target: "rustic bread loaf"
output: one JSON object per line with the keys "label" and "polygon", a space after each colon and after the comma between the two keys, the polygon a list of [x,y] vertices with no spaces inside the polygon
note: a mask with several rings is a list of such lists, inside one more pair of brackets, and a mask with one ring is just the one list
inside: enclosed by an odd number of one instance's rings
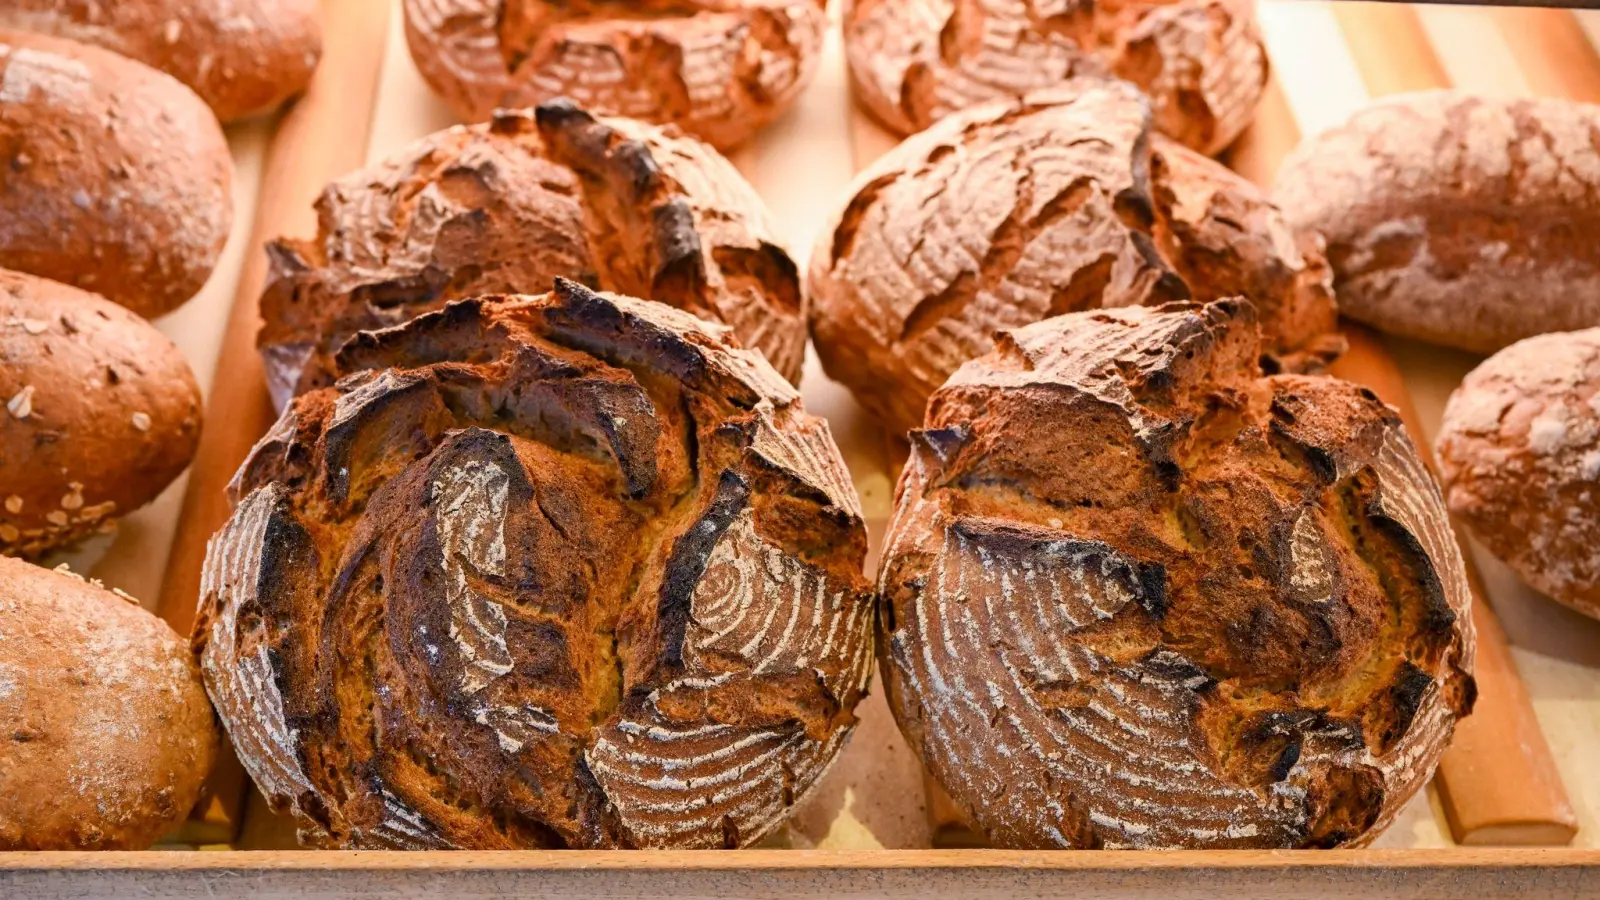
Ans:
{"label": "rustic bread loaf", "polygon": [[188,300],[206,281],[228,236],[232,214],[230,150],[214,117],[193,92],[164,74],[100,48],[52,37],[0,30],[0,166],[5,167],[0,200],[0,265],[98,292],[148,318],[168,311]]}
{"label": "rustic bread loaf", "polygon": [[564,96],[599,112],[663,124],[672,123],[722,149],[738,145],[787,109],[815,74],[826,24],[825,0],[635,0],[629,3],[583,0],[404,0],[406,33],[411,55],[424,78],[458,114],[470,121],[483,121],[497,108],[521,108]]}
{"label": "rustic bread loaf", "polygon": [[1600,619],[1600,394],[1600,328],[1530,337],[1501,351],[1472,371],[1449,399],[1436,444],[1447,501],[1452,511],[1491,552],[1511,566],[1526,583],[1580,611]]}
{"label": "rustic bread loaf", "polygon": [[574,278],[591,286],[656,300],[729,324],[744,346],[762,351],[793,382],[799,378],[807,334],[798,268],[780,245],[760,197],[724,158],[700,142],[623,119],[596,119],[564,101],[539,106],[536,115],[503,112],[487,125],[451,129],[425,138],[383,163],[334,183],[318,199],[319,234],[311,241],[277,241],[269,247],[273,269],[261,306],[265,325],[259,337],[271,388],[281,407],[293,393],[329,384],[333,353],[354,332],[394,325],[458,298],[493,292],[548,291],[555,276]]}
{"label": "rustic bread loaf", "polygon": [[199,390],[183,356],[160,332],[127,310],[97,296],[39,278],[0,269],[0,432],[0,554],[36,557],[112,525],[113,519],[149,503],[186,468],[196,450],[202,417]]}
{"label": "rustic bread loaf", "polygon": [[994,353],[964,365],[933,398],[900,483],[880,576],[882,665],[891,709],[934,775],[995,844],[1007,847],[1276,848],[1359,844],[1371,839],[1430,776],[1458,718],[1472,707],[1474,639],[1464,569],[1439,494],[1394,413],[1363,388],[1331,378],[1259,373],[1259,339],[1249,304],[1223,301],[1071,314],[1002,334]]}
{"label": "rustic bread loaf", "polygon": [[1112,2],[1043,4],[1013,0],[847,0],[844,12],[845,45],[854,92],[867,110],[887,127],[903,135],[919,131],[955,111],[995,100],[1016,100],[1038,90],[1055,88],[1075,76],[1113,76],[1135,83],[1152,98],[1157,129],[1197,151],[1212,155],[1228,146],[1252,120],[1267,79],[1268,65],[1252,0],[1116,0]]}
{"label": "rustic bread loaf", "polygon": [[270,111],[306,87],[322,52],[318,0],[116,0],[112,2],[85,2],[81,0],[9,0],[0,6],[0,28],[43,33],[97,45],[165,72],[194,90],[223,122]]}
{"label": "rustic bread loaf", "polygon": [[1291,224],[1324,234],[1341,307],[1346,314],[1384,331],[1486,354],[1530,335],[1600,325],[1600,247],[1590,237],[1600,225],[1600,155],[1592,137],[1600,131],[1600,107],[1559,100],[1480,97],[1458,91],[1436,91],[1385,98],[1354,115],[1348,122],[1303,143],[1282,165],[1274,195]]}
{"label": "rustic bread loaf", "polygon": [[1328,274],[1314,239],[1298,243],[1272,206],[1248,183],[1214,162],[1151,134],[1149,107],[1129,84],[1084,78],[1057,92],[965,110],[912,137],[861,173],[850,198],[818,241],[810,264],[811,325],[819,356],[831,377],[848,385],[862,404],[900,432],[920,424],[926,399],[961,363],[991,350],[993,332],[1084,309],[1247,295],[1256,305],[1268,334],[1272,368],[1314,369],[1342,348]]}
{"label": "rustic bread loaf", "polygon": [[18,560],[0,557],[0,850],[144,850],[182,820],[193,807],[217,754],[217,725],[187,644],[164,623],[128,599],[62,570],[53,572]]}
{"label": "rustic bread loaf", "polygon": [[350,848],[738,847],[760,839],[817,780],[848,736],[871,670],[873,595],[861,571],[867,542],[856,495],[824,421],[804,414],[798,395],[759,355],[725,344],[726,329],[660,304],[599,294],[562,279],[552,295],[462,300],[401,327],[358,335],[339,354],[340,383],[298,398],[239,471],[236,514],[209,548],[197,632],[208,687],[245,765],[276,808],[296,811],[313,843]]}

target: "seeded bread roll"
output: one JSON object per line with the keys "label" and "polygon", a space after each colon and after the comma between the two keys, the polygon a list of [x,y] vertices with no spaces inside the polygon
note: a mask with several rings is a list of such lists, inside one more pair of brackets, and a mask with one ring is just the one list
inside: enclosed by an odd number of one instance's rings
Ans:
{"label": "seeded bread roll", "polygon": [[55,572],[0,556],[0,851],[65,850],[145,850],[184,818],[193,807],[216,756],[219,732],[188,645],[165,624],[127,598],[59,570]]}
{"label": "seeded bread roll", "polygon": [[825,0],[634,0],[628,3],[575,0],[404,0],[406,32],[411,55],[422,75],[458,114],[470,121],[486,120],[496,108],[521,108],[564,96],[596,111],[661,124],[672,123],[724,150],[739,144],[786,110],[815,74],[826,24]]}
{"label": "seeded bread roll", "polygon": [[1436,445],[1449,508],[1475,537],[1533,587],[1587,615],[1600,618],[1600,406],[1600,328],[1530,337],[1501,351],[1473,370],[1449,399]]}
{"label": "seeded bread roll", "polygon": [[844,13],[845,45],[855,94],[879,122],[902,135],[919,131],[951,113],[990,101],[1019,99],[1034,91],[1056,88],[1075,76],[1109,76],[1129,80],[1150,96],[1159,131],[1208,156],[1226,148],[1252,120],[1267,81],[1268,65],[1252,0],[1114,0],[1103,2],[1041,4],[1022,0],[847,0]]}
{"label": "seeded bread roll", "polygon": [[1270,338],[1267,350],[1272,368],[1316,369],[1342,349],[1328,274],[1314,237],[1299,242],[1255,187],[1212,161],[1152,135],[1148,104],[1126,83],[1084,78],[1059,91],[963,111],[912,137],[860,174],[850,197],[812,252],[809,276],[812,333],[825,370],[898,432],[920,424],[926,399],[961,363],[990,351],[993,333],[1072,311],[1189,299],[1206,301],[1243,294],[1255,302]]}
{"label": "seeded bread roll", "polygon": [[1346,314],[1386,332],[1488,354],[1527,336],[1600,325],[1600,251],[1590,236],[1600,225],[1600,155],[1593,136],[1600,132],[1600,107],[1561,100],[1481,97],[1458,91],[1434,91],[1386,98],[1355,114],[1348,122],[1305,142],[1282,164],[1274,195],[1291,224],[1324,234],[1341,306]]}
{"label": "seeded bread roll", "polygon": [[49,34],[99,46],[165,72],[194,90],[223,122],[270,111],[306,87],[321,54],[320,17],[317,0],[116,0],[112,2],[85,2],[81,0],[9,0],[0,6],[0,28]]}
{"label": "seeded bread roll", "polygon": [[798,269],[776,237],[763,201],[728,161],[705,144],[629,120],[596,118],[566,102],[555,102],[528,113],[501,113],[488,125],[447,130],[425,138],[385,162],[329,185],[318,201],[319,235],[310,241],[280,240],[269,246],[273,270],[260,306],[265,323],[259,339],[271,388],[281,408],[295,392],[329,385],[333,353],[354,332],[396,325],[455,299],[491,292],[547,291],[556,276],[669,304],[730,325],[743,346],[763,351],[785,377],[798,382],[807,334]]}
{"label": "seeded bread roll", "polygon": [[994,353],[963,366],[933,398],[900,483],[880,574],[880,638],[887,695],[903,731],[942,785],[998,847],[1287,848],[1365,844],[1428,779],[1455,726],[1472,705],[1474,640],[1464,569],[1437,489],[1393,412],[1363,388],[1333,378],[1260,374],[1258,333],[1248,304],[1224,301],[1072,314],[1002,334]]}
{"label": "seeded bread roll", "polygon": [[0,269],[0,404],[0,554],[36,557],[110,526],[114,519],[150,502],[189,465],[197,446],[202,416],[199,390],[183,356],[164,335],[132,313],[96,295],[34,277]]}
{"label": "seeded bread roll", "polygon": [[295,811],[313,843],[346,848],[739,847],[759,840],[820,777],[849,735],[872,666],[872,594],[861,572],[867,542],[857,498],[825,423],[804,413],[797,393],[758,355],[724,343],[725,329],[660,304],[595,293],[564,280],[549,296],[463,300],[398,328],[358,335],[339,354],[339,385],[299,397],[243,466],[236,482],[237,510],[208,553],[197,632],[208,687],[245,765],[276,808]]}

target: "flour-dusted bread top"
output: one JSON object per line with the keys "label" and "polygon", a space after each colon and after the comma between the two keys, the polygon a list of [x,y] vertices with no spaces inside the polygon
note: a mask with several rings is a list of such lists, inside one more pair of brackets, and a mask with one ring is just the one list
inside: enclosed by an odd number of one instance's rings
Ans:
{"label": "flour-dusted bread top", "polygon": [[338,385],[298,397],[238,473],[236,514],[210,545],[197,630],[208,687],[246,767],[277,809],[294,809],[316,843],[350,848],[737,847],[756,841],[814,784],[844,743],[872,667],[872,593],[861,572],[867,544],[857,498],[825,422],[804,414],[798,395],[759,355],[725,343],[726,329],[660,304],[602,294],[563,280],[551,295],[464,300],[393,329],[360,334],[340,351]]}
{"label": "flour-dusted bread top", "polygon": [[1332,378],[1259,373],[1259,337],[1247,304],[1224,302],[1074,313],[1001,335],[996,352],[963,366],[933,398],[901,480],[880,574],[882,664],[892,710],[933,774],[995,844],[1008,847],[1275,848],[1359,844],[1371,839],[1429,778],[1458,718],[1472,707],[1474,641],[1464,569],[1439,493],[1393,412],[1365,389]]}
{"label": "flour-dusted bread top", "polygon": [[862,404],[901,431],[920,424],[926,399],[961,363],[991,350],[994,332],[1085,309],[1246,295],[1260,310],[1275,368],[1314,368],[1341,347],[1327,270],[1315,241],[1298,241],[1257,188],[1212,161],[1152,134],[1149,105],[1129,84],[1102,79],[1078,79],[1061,90],[965,110],[910,138],[865,170],[812,252],[809,276],[813,332],[819,356],[831,377],[848,385]]}
{"label": "flour-dusted bread top", "polygon": [[1054,88],[1076,76],[1109,76],[1129,80],[1150,96],[1159,131],[1202,153],[1213,154],[1227,147],[1253,119],[1267,79],[1268,65],[1252,0],[1116,0],[1081,3],[1041,3],[1030,0],[846,0],[843,17],[846,52],[856,95],[878,120],[903,135],[918,131],[953,112],[994,100],[1015,100],[1037,90]]}
{"label": "flour-dusted bread top", "polygon": [[413,60],[426,80],[458,114],[471,121],[487,120],[496,108],[520,108],[565,96],[596,111],[663,124],[672,123],[723,149],[738,145],[787,109],[816,73],[826,26],[825,0],[419,0],[403,0],[406,33]]}
{"label": "flour-dusted bread top", "polygon": [[1600,157],[1594,135],[1600,132],[1600,106],[1547,98],[1499,98],[1454,91],[1433,91],[1385,98],[1356,113],[1348,122],[1304,142],[1282,165],[1273,195],[1292,224],[1325,236],[1341,306],[1346,314],[1389,332],[1486,354],[1531,335],[1600,325],[1600,251],[1591,236],[1600,225]]}
{"label": "flour-dusted bread top", "polygon": [[1530,337],[1502,350],[1473,370],[1449,399],[1436,445],[1449,508],[1473,535],[1533,587],[1590,616],[1600,618],[1600,332],[1600,328]]}
{"label": "flour-dusted bread top", "polygon": [[218,729],[189,646],[171,628],[128,598],[62,570],[52,571],[0,555],[0,850],[146,850],[188,815],[213,764],[218,748]]}
{"label": "flour-dusted bread top", "polygon": [[453,300],[491,292],[547,292],[556,277],[567,277],[597,288],[663,302],[730,325],[743,346],[763,351],[785,377],[798,381],[806,338],[803,299],[797,266],[780,243],[761,198],[725,158],[701,142],[633,121],[596,118],[568,103],[556,101],[529,113],[503,113],[486,125],[454,128],[426,137],[384,162],[330,184],[318,200],[319,234],[312,240],[280,240],[269,246],[273,269],[261,305],[265,324],[260,336],[269,382],[280,407],[296,392],[329,384],[333,353],[356,331],[396,325]]}

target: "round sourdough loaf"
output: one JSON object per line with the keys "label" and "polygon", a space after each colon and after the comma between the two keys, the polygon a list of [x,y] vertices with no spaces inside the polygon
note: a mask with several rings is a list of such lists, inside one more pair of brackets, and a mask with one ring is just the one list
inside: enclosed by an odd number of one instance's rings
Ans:
{"label": "round sourdough loaf", "polygon": [[0,269],[0,426],[0,554],[34,557],[71,544],[110,525],[113,519],[149,503],[187,467],[197,447],[202,417],[199,390],[183,356],[159,331],[129,311],[98,296],[46,280]]}
{"label": "round sourdough loaf", "polygon": [[1436,445],[1449,508],[1492,553],[1509,564],[1526,583],[1580,611],[1600,619],[1600,328],[1530,337],[1502,350],[1470,373],[1449,400]]}
{"label": "round sourdough loaf", "polygon": [[672,123],[723,149],[738,145],[787,109],[815,74],[827,23],[824,0],[403,0],[406,34],[413,59],[425,79],[458,114],[472,122],[487,119],[496,108],[521,108],[564,96],[596,111],[663,124]]}
{"label": "round sourdough loaf", "polygon": [[798,381],[807,337],[798,268],[776,237],[763,202],[727,160],[702,143],[628,120],[595,118],[565,101],[541,105],[535,113],[501,113],[487,125],[455,128],[424,138],[385,162],[329,185],[318,201],[319,229],[315,240],[271,243],[272,273],[260,306],[265,323],[260,338],[270,385],[281,408],[294,393],[328,384],[333,354],[356,331],[392,326],[455,299],[487,293],[547,291],[557,276],[668,304],[730,325],[743,346],[762,351],[786,378]]}
{"label": "round sourdough loaf", "polygon": [[562,279],[552,295],[462,300],[395,329],[358,335],[339,354],[339,385],[300,396],[246,461],[236,481],[237,510],[208,553],[198,634],[208,687],[245,765],[276,808],[296,811],[313,843],[348,848],[739,847],[760,839],[819,778],[846,740],[871,670],[873,595],[862,573],[867,541],[856,495],[824,421],[805,415],[797,394],[760,356],[724,343],[725,329],[660,304],[600,294]]}
{"label": "round sourdough loaf", "polygon": [[846,0],[843,20],[847,59],[857,98],[885,126],[903,135],[918,131],[953,112],[994,100],[1015,100],[1037,90],[1054,88],[1076,76],[1113,76],[1131,81],[1151,97],[1157,129],[1201,153],[1213,154],[1227,147],[1253,119],[1267,80],[1268,64],[1252,0],[1115,0],[1081,3],[1040,3],[1018,0]]}
{"label": "round sourdough loaf", "polygon": [[206,282],[227,239],[232,215],[230,150],[213,114],[193,92],[167,75],[103,49],[53,37],[0,30],[0,165],[5,173],[0,198],[0,265],[98,292],[146,317],[160,315],[188,301]]}
{"label": "round sourdough loaf", "polygon": [[1474,639],[1464,570],[1439,494],[1394,413],[1364,389],[1333,378],[1260,374],[1256,326],[1247,303],[1224,302],[1074,313],[1001,335],[996,352],[966,365],[933,397],[900,483],[880,576],[880,637],[888,698],[903,731],[939,781],[995,844],[1006,847],[1277,848],[1359,844],[1370,840],[1430,776],[1457,720],[1472,707]]}
{"label": "round sourdough loaf", "polygon": [[1591,238],[1600,224],[1600,156],[1595,137],[1600,131],[1600,106],[1550,99],[1491,98],[1448,90],[1388,97],[1357,113],[1346,123],[1305,142],[1282,164],[1274,195],[1292,225],[1324,235],[1341,307],[1346,314],[1388,332],[1486,354],[1527,336],[1600,325],[1600,246]]}
{"label": "round sourdough loaf", "polygon": [[188,645],[164,623],[129,599],[62,570],[52,571],[0,556],[0,851],[43,850],[144,850],[184,819],[193,807],[217,753],[218,729]]}
{"label": "round sourdough loaf", "polygon": [[96,45],[165,72],[194,90],[223,122],[269,111],[306,87],[322,53],[318,0],[116,0],[112,2],[85,2],[81,0],[9,0],[0,6],[0,27],[48,34]]}
{"label": "round sourdough loaf", "polygon": [[1082,78],[1060,91],[1035,95],[1021,102],[991,104],[956,113],[903,143],[864,171],[810,257],[811,329],[827,374],[848,386],[863,405],[901,432],[921,423],[926,399],[961,363],[991,350],[993,332],[1076,310],[1245,295],[1256,304],[1268,335],[1271,368],[1313,369],[1342,349],[1328,273],[1315,239],[1299,242],[1256,188],[1209,159],[1151,135],[1149,107],[1132,87],[1122,82]]}

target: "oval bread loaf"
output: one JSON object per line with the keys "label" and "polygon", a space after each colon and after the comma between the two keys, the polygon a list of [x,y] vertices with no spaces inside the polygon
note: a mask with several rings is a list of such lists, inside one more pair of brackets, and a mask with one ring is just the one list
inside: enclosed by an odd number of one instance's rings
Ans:
{"label": "oval bread loaf", "polygon": [[1266,84],[1268,64],[1252,0],[1143,0],[1043,4],[1013,0],[847,0],[843,20],[848,63],[856,95],[878,120],[901,135],[919,131],[952,112],[996,100],[1016,100],[1034,91],[1057,88],[1075,76],[1112,76],[1133,82],[1150,95],[1159,131],[1204,154],[1215,154],[1229,145],[1252,120]]}
{"label": "oval bread loaf", "polygon": [[329,384],[333,354],[355,332],[395,325],[456,299],[493,292],[546,292],[556,277],[568,277],[598,288],[666,303],[726,324],[746,347],[762,351],[786,378],[799,381],[806,337],[803,297],[797,266],[782,247],[761,198],[725,158],[701,142],[624,119],[597,119],[565,101],[542,105],[535,113],[502,113],[487,125],[451,129],[422,139],[383,163],[331,184],[318,200],[319,234],[312,241],[278,241],[269,246],[273,269],[261,305],[264,326],[259,339],[273,393],[281,408],[294,393]]}
{"label": "oval bread loaf", "polygon": [[9,0],[0,6],[0,28],[48,34],[102,47],[165,72],[194,90],[223,122],[268,112],[306,88],[322,51],[318,0],[116,0],[112,2],[84,2],[80,0]]}
{"label": "oval bread loaf", "polygon": [[993,332],[1076,310],[1190,299],[1204,301],[1244,294],[1260,312],[1273,368],[1315,369],[1342,348],[1328,273],[1315,240],[1298,241],[1274,208],[1252,185],[1210,160],[1152,134],[1148,103],[1125,82],[1081,78],[1061,90],[964,110],[911,137],[861,173],[844,205],[813,249],[808,277],[812,335],[828,375],[848,386],[863,405],[900,432],[920,424],[926,399],[961,363],[991,350]]}
{"label": "oval bread loaf", "polygon": [[218,729],[187,642],[131,600],[63,571],[51,571],[14,559],[0,557],[0,851],[85,850],[145,850],[188,815],[214,762],[218,747]]}
{"label": "oval bread loaf", "polygon": [[1002,334],[995,352],[963,366],[933,398],[899,485],[880,575],[880,642],[887,695],[903,731],[942,785],[998,847],[1287,848],[1365,844],[1427,780],[1460,717],[1472,708],[1474,639],[1464,567],[1439,494],[1394,412],[1364,388],[1328,377],[1260,374],[1259,339],[1249,305],[1222,301],[1071,314]]}
{"label": "oval bread loaf", "polygon": [[1591,237],[1600,224],[1600,154],[1593,136],[1600,131],[1600,107],[1554,99],[1491,98],[1451,90],[1388,97],[1357,113],[1346,123],[1305,142],[1283,163],[1274,194],[1291,224],[1323,234],[1343,312],[1387,332],[1487,354],[1533,334],[1600,326],[1600,249]]}
{"label": "oval bread loaf", "polygon": [[760,839],[821,776],[849,735],[871,670],[873,596],[861,571],[867,544],[857,497],[825,422],[805,414],[797,393],[757,354],[725,344],[726,329],[657,303],[599,294],[563,279],[552,295],[464,300],[395,328],[359,334],[339,352],[339,383],[298,397],[245,463],[236,482],[237,510],[208,552],[197,633],[208,687],[244,764],[276,808],[295,811],[315,843],[346,848],[741,847]]}
{"label": "oval bread loaf", "polygon": [[230,150],[213,115],[192,91],[164,74],[100,48],[46,36],[0,30],[0,165],[5,167],[0,192],[0,266],[96,291],[144,316],[153,318],[182,304],[203,287],[228,237],[232,214]]}
{"label": "oval bread loaf", "polygon": [[486,120],[496,108],[516,109],[565,96],[598,112],[677,126],[723,149],[740,144],[789,107],[816,72],[826,23],[825,0],[638,0],[629,3],[543,0],[404,0],[406,33],[412,57],[425,79],[459,115],[472,122]]}
{"label": "oval bread loaf", "polygon": [[150,502],[187,467],[197,447],[202,415],[199,390],[184,358],[168,339],[138,316],[100,297],[39,278],[0,270],[0,469],[0,553],[33,557],[68,545],[111,524],[113,520]]}
{"label": "oval bread loaf", "polygon": [[1449,508],[1472,534],[1530,585],[1581,612],[1600,619],[1600,328],[1542,335],[1520,341],[1494,355],[1471,372],[1450,398],[1436,442]]}

